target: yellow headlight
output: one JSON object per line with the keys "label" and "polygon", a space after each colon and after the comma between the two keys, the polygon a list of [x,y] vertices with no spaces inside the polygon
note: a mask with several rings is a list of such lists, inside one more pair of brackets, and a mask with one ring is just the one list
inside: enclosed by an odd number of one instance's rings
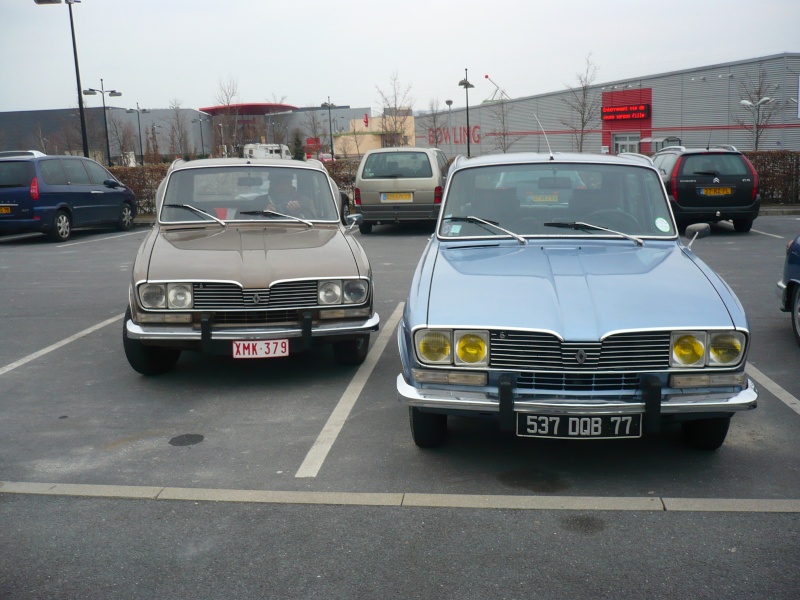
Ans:
{"label": "yellow headlight", "polygon": [[450,363],[451,347],[450,336],[448,332],[436,331],[427,331],[418,335],[417,342],[419,352],[422,359],[431,363]]}
{"label": "yellow headlight", "polygon": [[693,366],[698,365],[702,366],[705,354],[705,340],[694,334],[687,333],[680,335],[673,340],[672,357],[675,364],[682,366]]}
{"label": "yellow headlight", "polygon": [[710,353],[710,357],[713,363],[721,364],[725,365],[737,363],[741,356],[743,348],[743,341],[739,334],[731,333],[713,335],[709,347]]}
{"label": "yellow headlight", "polygon": [[461,336],[456,342],[456,356],[459,361],[469,364],[475,364],[485,361],[487,353],[487,345],[484,338],[473,333],[469,333]]}

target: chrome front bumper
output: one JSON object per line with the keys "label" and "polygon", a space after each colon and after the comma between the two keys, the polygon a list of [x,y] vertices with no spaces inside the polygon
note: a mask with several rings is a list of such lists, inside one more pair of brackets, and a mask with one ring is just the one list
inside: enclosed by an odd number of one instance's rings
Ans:
{"label": "chrome front bumper", "polygon": [[[128,338],[147,341],[202,342],[202,331],[198,328],[188,325],[139,325],[128,319],[125,325]],[[298,338],[303,337],[303,329],[299,326],[284,327],[265,327],[251,327],[216,329],[212,328],[210,334],[211,341],[241,341]],[[311,338],[316,338],[330,336],[353,335],[370,333],[379,329],[380,319],[378,313],[374,313],[370,318],[363,321],[320,323],[314,325],[310,331]]]}
{"label": "chrome front bumper", "polygon": [[[398,400],[406,402],[409,406],[436,409],[446,412],[474,411],[483,413],[500,412],[500,401],[496,393],[491,396],[484,392],[460,391],[432,388],[417,388],[408,384],[401,373],[397,378]],[[645,413],[645,401],[624,402],[618,399],[582,398],[549,397],[537,395],[536,399],[514,398],[513,405],[514,412],[561,415],[607,415]],[[666,415],[694,413],[725,413],[756,409],[758,392],[753,381],[748,378],[748,387],[737,393],[719,393],[662,395],[659,413]]]}

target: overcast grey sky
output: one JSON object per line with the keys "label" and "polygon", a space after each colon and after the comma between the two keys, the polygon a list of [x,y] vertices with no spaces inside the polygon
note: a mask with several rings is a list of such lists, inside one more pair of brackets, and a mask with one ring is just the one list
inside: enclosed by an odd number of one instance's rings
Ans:
{"label": "overcast grey sky", "polygon": [[[455,107],[464,105],[464,90],[457,85],[467,67],[475,89],[470,92],[470,103],[488,98],[494,90],[487,74],[513,98],[555,91],[574,85],[589,53],[598,69],[596,84],[785,52],[800,52],[800,0],[672,0],[661,2],[638,0],[471,0],[337,1],[234,0],[85,0],[73,5],[82,87],[101,87],[122,91],[122,98],[109,98],[107,103],[122,107],[165,108],[177,100],[185,109],[213,106],[222,81],[237,81],[240,102],[270,102],[278,100],[297,106],[318,105],[326,101],[354,107],[381,107],[376,87],[388,92],[393,72],[403,86],[410,85],[415,110],[425,110],[432,99],[452,99]],[[33,0],[0,0],[0,112],[77,107],[77,93],[67,4],[37,6]],[[100,96],[86,97],[86,106],[100,106]]]}

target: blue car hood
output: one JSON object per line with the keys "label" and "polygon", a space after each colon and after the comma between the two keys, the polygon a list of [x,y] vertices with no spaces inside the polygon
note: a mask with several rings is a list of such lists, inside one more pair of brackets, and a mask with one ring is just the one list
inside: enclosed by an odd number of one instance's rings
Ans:
{"label": "blue car hood", "polygon": [[526,245],[440,245],[430,283],[427,321],[430,326],[481,328],[517,328],[549,331],[566,340],[598,340],[610,333],[622,330],[733,327],[732,319],[718,291],[701,268],[699,260],[684,254],[677,244],[635,246],[627,242],[597,244],[587,243],[546,247],[534,242]]}

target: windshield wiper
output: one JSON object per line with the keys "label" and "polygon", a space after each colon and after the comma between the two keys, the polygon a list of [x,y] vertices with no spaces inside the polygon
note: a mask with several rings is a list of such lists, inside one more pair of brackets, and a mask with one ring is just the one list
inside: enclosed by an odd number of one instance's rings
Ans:
{"label": "windshield wiper", "polygon": [[643,246],[644,242],[641,238],[611,229],[588,223],[575,221],[577,222],[550,222],[544,223],[544,226],[566,228],[578,230],[591,231],[595,230],[602,231],[614,234],[630,240],[637,244],[639,246]]}
{"label": "windshield wiper", "polygon": [[170,207],[171,208],[183,208],[191,211],[195,213],[204,215],[215,221],[223,227],[227,226],[226,222],[203,210],[188,204],[164,204],[162,208]]}
{"label": "windshield wiper", "polygon": [[277,212],[272,210],[265,209],[263,210],[258,210],[242,211],[238,214],[249,216],[253,215],[258,216],[275,216],[282,217],[294,220],[298,222],[301,222],[312,228],[314,227],[314,224],[310,221],[297,217]]}
{"label": "windshield wiper", "polygon": [[527,240],[518,234],[499,226],[497,222],[486,220],[473,216],[447,216],[443,220],[463,222],[468,222],[476,224],[480,224],[488,226],[498,230],[514,238],[522,245],[527,244]]}

